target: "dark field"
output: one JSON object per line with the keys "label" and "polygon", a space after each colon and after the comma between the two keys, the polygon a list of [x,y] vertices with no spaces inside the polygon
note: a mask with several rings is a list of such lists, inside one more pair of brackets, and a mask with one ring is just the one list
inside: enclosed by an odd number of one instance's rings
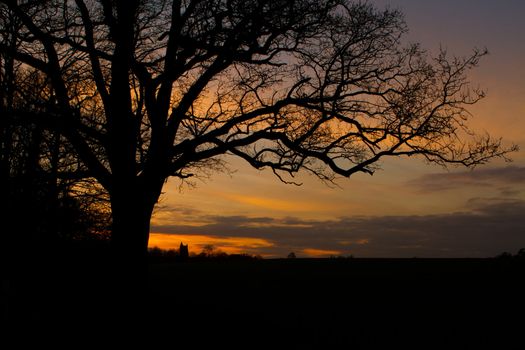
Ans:
{"label": "dark field", "polygon": [[28,334],[40,334],[43,340],[53,342],[72,335],[77,342],[100,344],[107,342],[131,343],[145,339],[149,348],[192,348],[345,349],[384,349],[393,348],[432,349],[517,349],[523,347],[525,307],[523,278],[525,269],[522,261],[499,259],[432,260],[416,259],[396,260],[380,259],[291,259],[287,260],[220,261],[197,261],[150,264],[147,290],[114,288],[115,284],[102,266],[78,267],[73,264],[68,269],[46,266],[33,281],[19,282],[11,290],[8,330],[13,334],[22,329]]}

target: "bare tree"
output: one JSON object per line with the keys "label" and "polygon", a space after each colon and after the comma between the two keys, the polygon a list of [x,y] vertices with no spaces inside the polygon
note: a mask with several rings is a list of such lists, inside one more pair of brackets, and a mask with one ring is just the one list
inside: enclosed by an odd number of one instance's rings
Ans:
{"label": "bare tree", "polygon": [[203,170],[222,166],[225,153],[240,157],[256,168],[270,168],[282,181],[293,182],[293,176],[302,169],[326,181],[360,172],[372,174],[381,159],[391,156],[421,156],[432,163],[474,166],[517,149],[502,147],[500,140],[474,134],[467,126],[469,114],[465,108],[483,98],[483,93],[470,87],[467,74],[486,52],[478,49],[466,58],[449,57],[444,51],[433,58],[417,45],[404,45],[401,40],[406,29],[402,14],[394,10],[378,10],[366,2],[345,0],[80,0],[0,0],[1,7],[12,12],[20,25],[18,46],[15,51],[5,43],[0,44],[0,51],[22,64],[45,74],[54,103],[54,113],[45,117],[67,140],[89,172],[109,193],[113,218],[112,239],[117,252],[129,258],[141,257],[146,253],[151,214],[167,178],[173,176],[185,179]]}
{"label": "bare tree", "polygon": [[0,21],[1,25],[0,41],[9,51],[0,53],[0,198],[2,210],[0,216],[3,228],[2,239],[9,243],[2,245],[7,251],[6,255],[18,255],[21,249],[29,252],[37,243],[42,250],[41,245],[66,239],[91,238],[107,237],[108,214],[104,204],[105,194],[94,180],[86,177],[86,170],[67,141],[54,126],[46,124],[46,115],[54,112],[56,103],[46,75],[40,71],[15,60],[11,52],[16,52],[21,44],[19,35],[22,25],[13,12],[3,6],[0,10]]}

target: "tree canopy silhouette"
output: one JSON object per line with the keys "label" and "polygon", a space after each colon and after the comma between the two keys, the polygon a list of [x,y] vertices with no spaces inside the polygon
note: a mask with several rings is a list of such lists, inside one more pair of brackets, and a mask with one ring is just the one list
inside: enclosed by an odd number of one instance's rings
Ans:
{"label": "tree canopy silhouette", "polygon": [[67,241],[103,241],[107,240],[110,223],[109,211],[104,201],[105,193],[95,181],[84,177],[85,170],[71,146],[57,129],[40,122],[40,116],[53,108],[55,101],[46,81],[46,75],[17,62],[10,53],[16,50],[21,43],[17,37],[22,25],[13,14],[3,11],[0,15],[2,22],[2,30],[0,34],[0,44],[10,48],[9,52],[0,52],[0,208],[0,221],[2,225],[0,232],[2,263],[7,262],[10,267],[20,267],[20,261],[31,257],[36,259],[39,254]]}
{"label": "tree canopy silhouette", "polygon": [[66,139],[90,177],[96,179],[109,194],[112,213],[112,240],[116,251],[130,258],[145,256],[151,215],[167,177],[173,176],[184,179],[205,171],[222,168],[226,153],[239,157],[258,169],[269,168],[284,182],[293,182],[293,175],[302,169],[328,182],[360,172],[372,174],[381,159],[391,156],[421,156],[429,162],[470,166],[481,164],[515,149],[502,147],[501,140],[472,133],[467,124],[467,107],[483,97],[483,92],[470,87],[467,72],[477,65],[485,50],[474,50],[470,56],[462,58],[451,57],[443,51],[433,57],[416,44],[403,44],[403,35],[407,30],[402,14],[395,10],[380,10],[365,2],[344,0],[28,0],[0,0],[0,30],[7,29],[6,17],[14,19],[19,26],[14,47],[1,42],[0,51],[26,68],[38,71],[46,77],[46,90],[53,102],[37,119],[52,127]]}

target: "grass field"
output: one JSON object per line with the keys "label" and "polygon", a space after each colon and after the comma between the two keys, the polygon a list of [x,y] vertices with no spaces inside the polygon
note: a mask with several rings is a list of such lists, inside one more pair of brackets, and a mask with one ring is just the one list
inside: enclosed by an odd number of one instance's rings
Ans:
{"label": "grass field", "polygon": [[523,320],[512,316],[524,315],[523,270],[518,266],[490,260],[364,260],[360,259],[346,260],[275,260],[238,263],[204,263],[151,266],[151,294],[157,296],[151,302],[152,308],[176,316],[171,320],[174,329],[184,329],[186,334],[212,334],[219,343],[251,346],[253,344],[280,344],[290,348],[361,348],[365,349],[386,348],[397,345],[403,348],[475,349],[493,343],[496,349],[520,339],[523,327]]}
{"label": "grass field", "polygon": [[[150,264],[147,289],[137,292],[121,291],[112,294],[110,276],[103,274],[104,266],[58,268],[46,267],[47,275],[41,270],[35,280],[17,284],[18,291],[12,292],[9,317],[10,327],[41,331],[48,340],[66,334],[76,334],[78,339],[94,339],[105,334],[115,335],[119,324],[125,325],[119,332],[121,340],[147,339],[150,348],[163,348],[165,343],[170,348],[365,349],[411,348],[416,349],[496,349],[519,348],[522,344],[525,309],[524,262],[487,259],[428,260],[424,259],[288,259],[287,260],[201,261]],[[123,318],[111,312],[116,301],[125,309]]]}

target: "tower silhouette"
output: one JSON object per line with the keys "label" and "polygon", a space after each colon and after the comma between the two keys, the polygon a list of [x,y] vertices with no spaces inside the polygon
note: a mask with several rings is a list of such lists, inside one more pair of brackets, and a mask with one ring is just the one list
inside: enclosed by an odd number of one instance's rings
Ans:
{"label": "tower silhouette", "polygon": [[187,243],[185,246],[181,241],[179,249],[179,253],[181,260],[187,260],[189,257],[189,251]]}

